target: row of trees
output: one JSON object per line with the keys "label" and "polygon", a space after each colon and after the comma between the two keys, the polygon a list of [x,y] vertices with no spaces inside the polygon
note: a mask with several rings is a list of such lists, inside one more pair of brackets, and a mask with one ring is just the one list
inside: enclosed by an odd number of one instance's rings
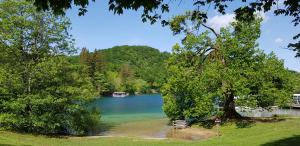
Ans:
{"label": "row of trees", "polygon": [[164,63],[161,63],[168,57],[169,53],[161,53],[157,50],[146,46],[122,46],[90,53],[84,48],[80,56],[71,56],[77,51],[73,45],[74,41],[69,33],[70,26],[70,22],[66,17],[53,15],[52,12],[37,12],[31,1],[21,0],[4,0],[0,2],[0,70],[0,128],[4,129],[35,133],[50,134],[85,134],[98,124],[100,117],[99,113],[96,109],[88,110],[88,104],[99,94],[109,94],[114,91],[124,91],[132,93],[137,92],[143,93],[148,92],[152,89],[158,89],[163,83],[166,77]]}
{"label": "row of trees", "polygon": [[[151,25],[160,19],[163,26],[169,25],[175,34],[181,33],[183,28],[187,35],[186,38],[190,38],[191,32],[186,29],[188,25],[192,24],[196,27],[195,32],[198,32],[200,28],[205,29],[207,28],[213,32],[217,37],[216,39],[211,39],[212,42],[208,42],[202,43],[200,47],[209,47],[208,44],[213,43],[212,49],[199,49],[197,45],[193,47],[196,48],[193,53],[189,59],[194,58],[200,61],[201,70],[200,73],[205,72],[205,66],[209,66],[206,62],[219,62],[221,67],[216,70],[219,72],[224,71],[231,71],[229,66],[232,61],[226,61],[226,51],[219,51],[226,46],[222,45],[225,34],[223,30],[222,34],[218,34],[211,28],[206,25],[210,9],[215,9],[221,14],[232,13],[236,13],[236,18],[239,22],[250,23],[256,19],[255,14],[258,12],[271,12],[277,16],[281,15],[293,17],[291,22],[295,27],[299,26],[300,22],[299,11],[300,13],[300,3],[296,0],[284,0],[280,1],[264,0],[251,1],[243,0],[237,4],[233,4],[234,0],[197,0],[186,2],[192,6],[188,15],[183,15],[179,16],[171,21],[163,20],[163,14],[167,12],[177,4],[172,3],[168,0],[151,0],[147,1],[133,0],[128,1],[112,0],[108,2],[109,10],[114,12],[116,14],[122,14],[126,10],[132,10],[136,11],[142,9],[141,18],[143,22],[150,21]],[[68,0],[57,5],[57,2],[53,0],[35,0],[35,4],[39,10],[44,10],[53,9],[55,13],[64,14],[64,10],[71,8],[72,0]],[[172,97],[176,99],[170,99],[170,102],[175,102],[175,100],[186,97],[187,89],[179,89],[180,85],[171,83],[170,79],[166,85],[166,89],[165,91],[166,97]],[[231,91],[234,87],[231,79],[221,80],[222,90],[227,90],[229,91],[217,94],[223,97],[226,105],[233,107],[234,103],[229,101],[237,94],[235,90]],[[255,49],[255,53],[250,55],[250,57],[261,56],[257,58],[265,58],[260,61],[271,63],[273,61],[265,61],[273,59],[276,65],[280,66],[278,62],[281,62],[273,55],[267,55]],[[290,43],[287,48],[296,51],[296,57],[300,57],[300,35],[299,32],[292,38],[296,41]],[[239,45],[249,45],[249,43],[239,42],[240,37],[244,35],[235,33],[235,32],[242,31],[242,28],[234,27],[234,31],[227,30],[227,36],[230,38],[236,38],[235,43],[239,43]],[[79,9],[79,15],[84,15],[87,11],[87,6],[90,1],[82,0],[77,0],[74,5],[82,6]],[[269,86],[276,85],[276,90],[283,86],[287,88],[288,93],[291,89],[286,85],[279,85],[283,83],[279,77],[273,77],[273,79],[268,79],[267,82],[271,82]],[[175,66],[183,65],[184,69],[180,70],[174,71],[174,64],[169,65],[170,72],[175,73],[178,71],[186,71],[189,67],[185,65],[194,66],[196,64],[185,63],[180,63],[175,60],[172,60],[178,63]],[[196,39],[188,43],[188,40],[184,40],[184,50],[188,50],[186,46],[196,44],[200,40]],[[245,62],[249,56],[244,56],[240,54],[232,55],[238,59],[240,55],[244,57],[238,65],[236,65],[237,69],[241,64],[247,64]],[[257,91],[263,87],[263,83],[255,84]],[[181,49],[178,54],[177,49],[174,49],[174,55],[182,54]],[[241,75],[247,80],[251,81],[250,77],[247,75]],[[216,56],[217,59],[209,60],[210,56]],[[187,17],[194,23],[186,23]],[[263,99],[255,98],[255,101],[259,102]],[[229,76],[240,77],[240,76],[237,72],[238,76],[234,76],[233,74],[228,74]],[[247,91],[255,90],[249,87],[248,87]],[[193,105],[189,100],[187,105]],[[182,1],[178,1],[178,5],[182,4]],[[204,37],[201,35],[196,35],[196,37]],[[173,75],[177,78],[182,76]],[[206,36],[211,38],[211,34]],[[182,48],[178,46],[174,48]],[[264,79],[268,77],[262,76]],[[182,90],[182,94],[178,91]],[[243,33],[248,33],[246,30]],[[245,36],[244,41],[247,40]],[[199,58],[195,57],[197,54]],[[187,82],[183,80],[182,83]],[[179,95],[174,94],[178,92]],[[229,9],[234,11],[228,11]],[[252,48],[256,48],[254,45]],[[258,62],[253,64],[259,64]],[[283,67],[279,67],[283,70]],[[235,35],[240,35],[239,37]],[[216,68],[215,66],[211,68]],[[198,69],[193,69],[194,71]],[[255,75],[256,77],[260,75]]]}
{"label": "row of trees", "polygon": [[34,7],[30,1],[22,0],[4,0],[0,2],[0,64],[0,125],[1,129],[5,129],[35,133],[50,134],[84,134],[88,132],[92,126],[97,124],[100,118],[99,114],[96,110],[92,111],[87,110],[86,105],[95,94],[95,92],[86,68],[84,66],[70,63],[66,56],[76,51],[73,46],[73,41],[68,32],[70,28],[70,22],[66,17],[60,16],[55,16],[48,12],[36,12]]}
{"label": "row of trees", "polygon": [[[193,0],[186,3],[191,5],[190,14],[178,16],[177,18],[170,21],[166,20],[161,21],[164,26],[169,24],[175,35],[179,33],[190,24],[195,24],[196,30],[194,31],[198,32],[200,28],[207,28],[213,32],[217,37],[215,40],[207,40],[212,42],[201,43],[199,51],[199,46],[194,46],[195,49],[193,53],[189,58],[190,59],[195,57],[195,60],[200,60],[201,71],[196,74],[205,73],[205,66],[209,66],[206,62],[219,62],[217,71],[231,71],[229,67],[232,61],[226,60],[226,51],[220,51],[227,47],[231,49],[231,46],[222,46],[223,41],[225,35],[230,38],[236,38],[233,43],[240,43],[237,45],[246,45],[237,47],[240,48],[245,48],[246,46],[253,45],[253,39],[251,43],[241,42],[239,40],[244,34],[235,32],[242,31],[242,28],[236,27],[234,25],[234,31],[227,30],[227,33],[218,34],[211,28],[206,25],[208,14],[210,8],[217,10],[221,14],[225,14],[229,12],[228,9],[232,9],[235,14],[238,21],[244,23],[250,23],[256,19],[255,16],[256,12],[261,11],[266,12],[270,11],[276,15],[283,15],[292,17],[291,23],[295,26],[299,26],[300,20],[299,14],[300,10],[299,2],[295,0],[285,0],[281,1],[263,0],[252,1],[242,0],[239,4],[235,5],[232,0]],[[142,9],[141,18],[143,22],[149,21],[152,24],[159,20],[161,20],[164,13],[168,12],[175,5],[169,1],[163,0],[153,0],[145,1],[135,0],[127,1],[111,0],[108,2],[109,10],[114,12],[116,14],[122,14],[126,10],[137,10]],[[61,2],[59,6],[57,4],[55,0],[35,0],[35,4],[39,10],[44,10],[53,9],[55,13],[64,14],[64,10],[71,8],[72,0],[68,0],[65,2]],[[230,101],[235,95],[240,94],[233,90],[236,84],[230,79],[223,79],[221,82],[223,92],[218,94],[223,97],[226,105],[230,105],[232,110],[234,103]],[[267,55],[255,49],[254,54],[247,54],[251,56],[243,56],[242,53],[229,56],[232,58],[241,56],[242,58],[236,68],[243,64],[247,64],[248,57],[261,56],[257,58],[265,58],[260,61],[271,63],[273,61],[265,61],[273,59],[276,65],[280,66],[278,62],[281,62],[273,55]],[[173,97],[177,100],[179,98],[184,98],[187,89],[176,88],[181,85],[176,84],[173,85],[170,80],[166,85],[166,97]],[[300,57],[300,34],[296,34],[293,38],[296,42],[291,42],[287,47],[297,52],[296,57]],[[74,4],[81,6],[79,9],[80,10],[79,15],[84,15],[87,11],[87,6],[90,1],[80,0]],[[169,67],[171,73],[188,70],[187,64],[190,66],[195,66],[195,64],[185,63],[180,63],[175,60],[172,60],[178,63],[175,66],[183,65],[184,69],[175,71],[173,70],[175,67],[171,64]],[[269,86],[276,85],[276,90],[280,89],[278,85],[283,84],[281,80],[286,80],[278,77],[272,77],[275,79],[268,79],[267,82],[271,82]],[[198,42],[201,42],[197,39],[189,41],[185,39],[183,45],[185,46],[183,50],[189,50],[189,46]],[[239,80],[241,75],[235,76],[232,74],[235,70],[229,72],[228,76],[232,76]],[[191,32],[186,29],[182,31],[187,33],[186,39],[190,37]],[[254,82],[255,88],[260,88],[265,85],[260,82],[257,86]],[[186,23],[187,18],[197,23]],[[177,52],[177,49],[174,49],[174,54],[181,54],[182,51]],[[285,83],[283,86],[287,88],[287,93],[291,90]],[[251,81],[249,76],[242,75],[247,80]],[[257,39],[259,35],[256,31],[254,38]],[[203,37],[203,34],[194,36],[195,37]],[[216,59],[210,60],[211,56],[215,56]],[[249,87],[248,87],[247,91],[255,90]],[[204,49],[201,47],[209,47],[210,44],[210,49]],[[262,99],[255,98],[259,103]],[[246,34],[252,31],[244,31]],[[173,75],[177,78],[182,76]],[[182,80],[183,84],[188,81]],[[211,37],[211,35],[207,35],[204,37]],[[179,6],[182,1],[178,1]],[[178,91],[182,89],[182,94]],[[244,70],[240,71],[243,75]],[[175,95],[176,92],[181,95]],[[189,100],[188,104],[192,105]],[[178,46],[174,48],[182,48]],[[262,76],[264,79],[268,77]],[[251,48],[256,48],[255,45]],[[245,36],[244,41],[247,40]],[[248,36],[252,37],[249,33]],[[249,66],[250,69],[253,66]],[[283,70],[283,67],[279,67]],[[211,68],[216,68],[215,66]],[[193,69],[194,71],[198,69]],[[255,75],[256,77],[260,75]]]}
{"label": "row of trees", "polygon": [[144,46],[118,46],[113,48],[90,52],[85,48],[83,48],[79,56],[78,61],[81,64],[85,65],[88,69],[89,75],[94,86],[97,91],[100,95],[110,95],[116,91],[122,91],[127,92],[132,94],[137,93],[150,93],[154,91],[152,90],[158,91],[164,82],[166,77],[166,70],[164,61],[168,59],[169,53],[161,53],[156,49]]}
{"label": "row of trees", "polygon": [[[183,47],[177,44],[173,48],[173,52],[168,63],[168,69],[171,75],[164,87],[163,93],[164,99],[163,109],[170,119],[192,119],[198,121],[205,120],[212,116],[221,116],[226,119],[241,118],[240,114],[236,112],[235,107],[237,105],[242,106],[267,108],[271,106],[277,105],[281,107],[288,106],[291,100],[293,89],[292,74],[284,68],[283,61],[279,60],[273,53],[267,55],[258,49],[257,39],[260,37],[260,18],[257,18],[253,21],[238,21],[231,24],[231,27],[223,28],[219,34],[213,31],[213,35],[206,31],[200,34],[193,33],[184,27],[187,21],[192,21],[196,28],[202,23],[199,19],[191,19],[192,13],[187,12],[186,14],[175,17],[171,22],[172,30],[186,32],[186,36],[182,43]],[[215,107],[215,105],[223,106],[223,110],[219,113]]]}

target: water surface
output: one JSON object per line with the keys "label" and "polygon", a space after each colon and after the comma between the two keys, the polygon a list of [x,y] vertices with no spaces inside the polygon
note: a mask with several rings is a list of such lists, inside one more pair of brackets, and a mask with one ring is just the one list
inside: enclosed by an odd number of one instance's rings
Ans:
{"label": "water surface", "polygon": [[129,96],[121,98],[119,97],[102,97],[93,102],[92,105],[100,109],[101,113],[101,119],[102,121],[111,122],[121,122],[136,121],[150,119],[160,118],[164,118],[166,117],[163,111],[162,110],[162,103],[163,105],[162,96],[159,94],[147,94],[145,95]]}

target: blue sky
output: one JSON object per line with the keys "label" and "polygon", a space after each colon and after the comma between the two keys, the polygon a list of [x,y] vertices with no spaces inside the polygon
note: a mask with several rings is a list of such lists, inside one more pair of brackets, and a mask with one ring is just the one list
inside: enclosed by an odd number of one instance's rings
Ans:
{"label": "blue sky", "polygon": [[[88,7],[88,11],[85,16],[78,16],[78,11],[76,7],[67,11],[67,15],[70,19],[72,23],[72,28],[71,32],[75,39],[75,46],[81,48],[86,46],[89,50],[109,48],[118,45],[147,45],[158,49],[162,51],[166,51],[170,52],[173,45],[180,42],[182,38],[182,35],[178,35],[174,36],[168,27],[162,27],[159,23],[152,25],[148,23],[142,23],[140,17],[141,12],[127,11],[122,15],[115,15],[111,12],[108,11],[108,7],[107,0],[102,0],[90,4]],[[299,26],[295,27],[290,23],[292,19],[290,17],[278,16],[275,17],[272,13],[260,13],[264,20],[261,27],[262,31],[260,39],[258,41],[260,48],[267,53],[274,52],[279,58],[284,60],[286,67],[292,70],[300,71],[300,58],[294,58],[295,52],[285,49],[288,43],[293,41],[292,36],[299,32]],[[234,16],[231,11],[238,4],[234,4],[229,7],[227,15],[223,16],[211,8],[209,9],[209,19],[208,24],[216,29],[220,27],[225,26],[232,21]],[[178,4],[178,2],[171,3],[171,12],[163,16],[169,18],[177,14],[183,13],[184,11],[192,8],[189,2],[185,1],[185,3]]]}

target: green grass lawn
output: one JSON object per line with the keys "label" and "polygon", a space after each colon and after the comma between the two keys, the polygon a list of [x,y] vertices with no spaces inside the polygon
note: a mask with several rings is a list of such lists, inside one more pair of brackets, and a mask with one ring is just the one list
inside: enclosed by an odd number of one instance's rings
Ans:
{"label": "green grass lawn", "polygon": [[283,121],[279,122],[267,123],[257,123],[247,128],[239,128],[234,124],[228,124],[221,127],[221,132],[222,136],[199,141],[168,140],[150,140],[134,138],[121,138],[117,137],[97,138],[89,138],[85,137],[77,138],[52,138],[44,136],[37,136],[26,134],[18,134],[4,131],[0,131],[0,146],[154,146],[158,145],[167,146],[181,146],[185,145],[192,146],[296,146],[300,145],[300,119],[287,119]]}

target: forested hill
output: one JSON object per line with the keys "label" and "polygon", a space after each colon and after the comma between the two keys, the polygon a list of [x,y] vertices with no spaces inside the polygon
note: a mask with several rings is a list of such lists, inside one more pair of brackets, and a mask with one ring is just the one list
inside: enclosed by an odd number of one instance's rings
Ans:
{"label": "forested hill", "polygon": [[120,71],[122,67],[126,64],[130,65],[135,72],[136,76],[141,78],[148,82],[154,83],[157,82],[161,82],[162,78],[166,73],[165,65],[165,61],[169,56],[170,54],[166,52],[162,52],[162,53],[157,49],[152,48],[147,46],[117,46],[112,48],[100,50],[98,51],[102,53],[107,66],[105,67],[109,70],[114,71]]}
{"label": "forested hill", "polygon": [[[90,75],[96,87],[102,87],[99,89],[100,94],[110,94],[115,91],[124,91],[132,93],[137,92],[149,92],[153,89],[159,90],[159,89],[165,81],[167,74],[165,62],[168,58],[170,54],[166,52],[161,52],[157,49],[151,47],[145,46],[116,46],[111,48],[105,49],[94,50],[93,52],[89,52],[87,48],[83,48],[79,56],[72,57],[73,61],[78,63],[85,64],[89,69]],[[97,81],[100,77],[102,81]]]}

